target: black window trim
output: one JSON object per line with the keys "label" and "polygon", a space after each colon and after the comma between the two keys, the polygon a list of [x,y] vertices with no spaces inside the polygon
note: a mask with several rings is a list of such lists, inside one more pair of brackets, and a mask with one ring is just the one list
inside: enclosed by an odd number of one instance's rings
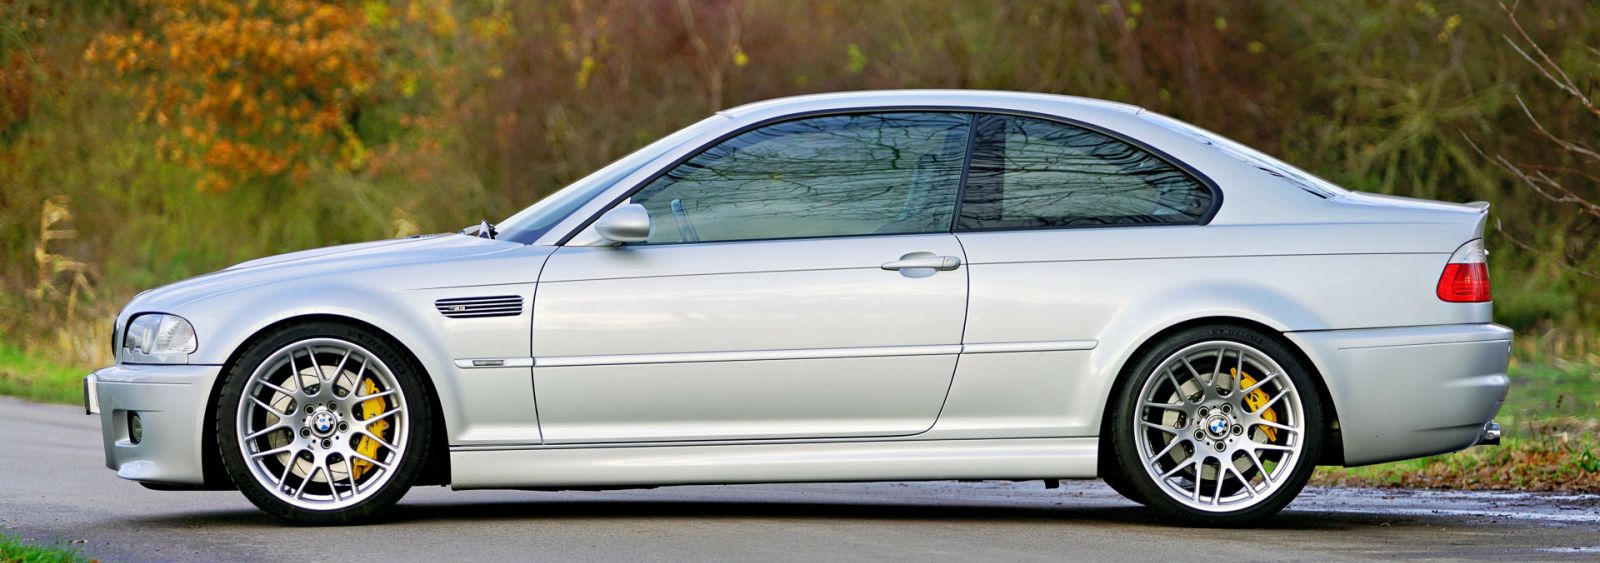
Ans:
{"label": "black window trim", "polygon": [[[1107,128],[1070,118],[1032,111],[968,106],[930,105],[891,105],[885,106],[823,109],[792,113],[763,120],[718,136],[662,167],[609,202],[557,241],[555,246],[564,246],[601,216],[675,168],[726,141],[753,130],[781,123],[817,117],[886,113],[941,113],[966,114],[969,118],[969,134],[957,194],[955,211],[948,234],[1009,231],[1201,226],[1208,225],[1220,209],[1224,195],[1219,185],[1194,167],[1146,143]],[[1022,227],[1001,227],[982,229],[958,229],[975,140],[977,120],[980,114],[1017,116],[1038,119],[1086,129],[1129,144],[1153,155],[1195,179],[1212,194],[1211,207],[1194,223],[1141,223],[1123,224]],[[693,242],[659,243],[648,246],[663,246],[685,244],[739,243],[874,236],[918,236],[940,233],[935,231],[923,233],[874,233]]]}

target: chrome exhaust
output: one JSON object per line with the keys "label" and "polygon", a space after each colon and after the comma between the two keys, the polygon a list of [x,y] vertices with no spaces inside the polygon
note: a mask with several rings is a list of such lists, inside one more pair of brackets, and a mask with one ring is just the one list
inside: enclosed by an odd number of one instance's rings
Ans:
{"label": "chrome exhaust", "polygon": [[1496,446],[1500,444],[1502,433],[1502,428],[1500,424],[1491,420],[1484,427],[1477,445],[1492,445]]}

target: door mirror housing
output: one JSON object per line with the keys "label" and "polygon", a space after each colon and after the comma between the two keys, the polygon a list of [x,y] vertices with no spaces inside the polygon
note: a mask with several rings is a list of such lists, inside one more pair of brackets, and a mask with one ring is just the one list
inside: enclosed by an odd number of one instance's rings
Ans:
{"label": "door mirror housing", "polygon": [[642,204],[630,203],[615,207],[604,214],[594,223],[596,233],[605,240],[615,243],[643,242],[648,239],[652,229],[651,219],[648,211]]}

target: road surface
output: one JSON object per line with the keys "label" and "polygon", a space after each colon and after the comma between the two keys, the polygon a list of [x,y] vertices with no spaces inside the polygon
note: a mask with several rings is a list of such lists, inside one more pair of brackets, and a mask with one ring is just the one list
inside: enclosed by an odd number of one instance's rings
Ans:
{"label": "road surface", "polygon": [[271,521],[235,492],[154,492],[118,478],[104,467],[96,420],[71,407],[28,404],[0,396],[0,530],[42,543],[71,544],[88,556],[115,561],[209,561],[628,560],[748,561],[753,560],[1217,560],[1421,558],[1494,559],[1600,558],[1600,496],[1312,488],[1267,526],[1258,529],[1216,530],[1172,527],[1095,481],[1063,482],[1061,489],[1047,490],[1038,482],[831,484],[685,487],[609,492],[451,491],[441,486],[412,490],[385,523],[344,528],[292,528]]}

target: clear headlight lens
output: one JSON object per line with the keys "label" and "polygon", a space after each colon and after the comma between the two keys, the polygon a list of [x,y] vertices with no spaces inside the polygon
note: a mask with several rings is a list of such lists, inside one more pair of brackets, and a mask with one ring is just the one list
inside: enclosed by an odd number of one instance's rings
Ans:
{"label": "clear headlight lens", "polygon": [[122,350],[124,360],[131,363],[187,363],[189,355],[197,349],[197,339],[192,325],[183,318],[166,314],[142,314],[132,319],[124,335]]}

